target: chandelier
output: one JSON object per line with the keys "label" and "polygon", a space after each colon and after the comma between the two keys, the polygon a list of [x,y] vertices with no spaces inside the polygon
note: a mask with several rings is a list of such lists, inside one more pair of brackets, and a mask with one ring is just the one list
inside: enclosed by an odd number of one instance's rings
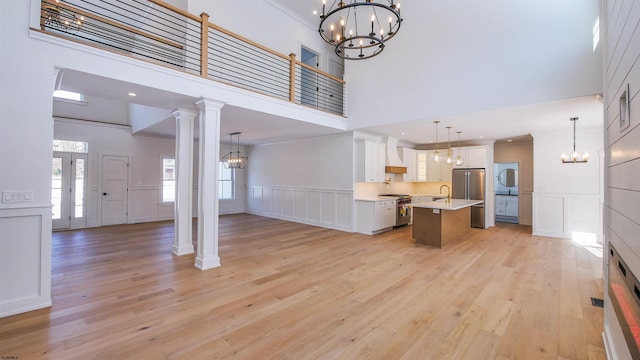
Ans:
{"label": "chandelier", "polygon": [[61,5],[48,4],[44,7],[43,16],[44,23],[47,27],[56,29],[70,31],[79,31],[82,27],[84,23],[84,16],[75,13],[65,8],[64,5],[60,4],[61,0],[55,0],[54,3]]}
{"label": "chandelier", "polygon": [[569,119],[573,124],[573,150],[570,154],[562,153],[561,156],[562,163],[586,163],[590,155],[588,152],[581,153],[576,151],[576,123],[579,118],[577,117],[573,117]]}
{"label": "chandelier", "polygon": [[326,10],[326,0],[322,0],[322,9],[318,31],[324,41],[335,47],[335,52],[339,57],[349,60],[359,60],[371,58],[381,53],[385,47],[385,43],[397,34],[402,21],[400,14],[400,4],[390,0],[367,0],[361,1],[351,0],[347,1],[335,0]]}
{"label": "chandelier", "polygon": [[[242,132],[234,132],[229,134],[230,136],[230,151],[224,156],[222,158],[225,168],[231,169],[231,168],[235,169],[237,168],[244,169],[249,158],[240,152],[239,137]],[[233,137],[235,136],[237,137],[236,146],[236,151],[233,150]]]}

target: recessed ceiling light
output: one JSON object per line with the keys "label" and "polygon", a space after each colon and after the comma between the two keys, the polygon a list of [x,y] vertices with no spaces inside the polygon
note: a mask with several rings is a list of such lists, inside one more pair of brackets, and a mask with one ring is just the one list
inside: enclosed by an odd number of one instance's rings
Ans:
{"label": "recessed ceiling light", "polygon": [[406,135],[406,133],[405,132],[401,132],[401,135]]}
{"label": "recessed ceiling light", "polygon": [[480,139],[483,139],[485,137],[483,136],[479,136]]}
{"label": "recessed ceiling light", "polygon": [[315,10],[313,10],[313,15],[317,15],[317,11]]}
{"label": "recessed ceiling light", "polygon": [[512,142],[513,140],[512,139],[508,139],[507,142]]}
{"label": "recessed ceiling light", "polygon": [[134,97],[136,96],[136,93],[132,92],[129,92],[128,95]]}

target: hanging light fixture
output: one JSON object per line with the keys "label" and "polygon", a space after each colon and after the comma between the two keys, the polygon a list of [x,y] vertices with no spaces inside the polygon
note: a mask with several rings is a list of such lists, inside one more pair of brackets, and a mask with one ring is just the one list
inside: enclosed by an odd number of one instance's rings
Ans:
{"label": "hanging light fixture", "polygon": [[457,131],[458,137],[458,154],[455,163],[456,166],[461,166],[465,163],[464,162],[460,155],[460,137],[461,131]]}
{"label": "hanging light fixture", "polygon": [[336,0],[326,9],[326,0],[322,0],[322,9],[318,31],[324,41],[335,47],[335,52],[339,57],[349,60],[359,60],[371,58],[381,53],[385,47],[385,43],[396,35],[400,27],[402,20],[400,13],[400,4],[390,0],[368,0],[360,1],[352,0],[348,1]]}
{"label": "hanging light fixture", "polygon": [[561,154],[561,159],[563,163],[586,163],[590,155],[587,151],[582,153],[576,151],[576,123],[579,118],[577,117],[573,117],[569,119],[573,124],[573,150],[570,154],[564,153]]}
{"label": "hanging light fixture", "polygon": [[[44,23],[46,27],[52,28],[65,31],[79,31],[82,27],[84,23],[84,16],[77,14],[52,3],[45,6],[43,11]],[[55,0],[54,3],[59,4],[62,0]]]}
{"label": "hanging light fixture", "polygon": [[448,134],[447,136],[448,146],[447,151],[446,160],[445,160],[447,164],[451,164],[453,161],[453,154],[450,145],[450,132],[451,126],[446,126]]}
{"label": "hanging light fixture", "polygon": [[439,162],[441,159],[441,157],[438,148],[438,124],[441,122],[436,120],[434,123],[436,126],[436,141],[435,139],[436,145],[436,150],[433,154],[433,159],[435,162]]}
{"label": "hanging light fixture", "polygon": [[[244,169],[249,158],[240,152],[239,143],[239,137],[242,132],[234,132],[229,134],[230,136],[230,151],[222,158],[225,168],[233,168],[235,169],[237,168]],[[233,138],[235,135],[237,138],[236,147],[236,151],[233,151]]]}

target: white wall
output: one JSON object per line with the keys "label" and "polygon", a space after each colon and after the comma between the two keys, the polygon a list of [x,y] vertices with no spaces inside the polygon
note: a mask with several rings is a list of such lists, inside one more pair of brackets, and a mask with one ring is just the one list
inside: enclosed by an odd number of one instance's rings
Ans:
{"label": "white wall", "polygon": [[353,138],[351,132],[338,135],[305,139],[297,141],[255,146],[248,151],[249,160],[247,168],[247,212],[251,213],[348,231],[352,231],[353,223]]}
{"label": "white wall", "polygon": [[560,159],[560,154],[569,151],[572,147],[572,125],[567,118],[567,132],[541,133],[533,134],[534,167],[533,222],[533,235],[539,235],[566,238],[571,238],[573,232],[584,232],[594,234],[600,238],[602,233],[602,212],[601,208],[602,198],[603,146],[601,129],[593,129],[579,130],[576,134],[577,142],[576,149],[592,153],[588,163],[568,164],[563,164]]}
{"label": "white wall", "polygon": [[[495,0],[491,1],[409,1],[402,3],[402,13],[405,20],[397,36],[390,40],[382,54],[369,61],[346,62],[350,127],[354,129],[391,122],[434,119],[447,116],[516,106],[601,93],[601,50],[592,51],[593,26],[599,13],[599,0],[550,1],[521,1]],[[357,104],[372,104],[376,101],[383,101],[392,106],[357,106]]]}
{"label": "white wall", "polygon": [[[604,61],[605,143],[606,160],[605,173],[605,241],[613,245],[636,278],[640,277],[640,196],[640,116],[640,30],[640,2],[631,0],[604,0],[603,11],[606,15],[604,25],[605,33],[602,37],[605,41]],[[631,359],[608,294],[608,276],[605,276],[605,304],[604,323],[605,345],[609,359]],[[631,100],[629,128],[620,128],[620,96],[628,86]],[[608,262],[609,257],[605,255],[605,267]]]}

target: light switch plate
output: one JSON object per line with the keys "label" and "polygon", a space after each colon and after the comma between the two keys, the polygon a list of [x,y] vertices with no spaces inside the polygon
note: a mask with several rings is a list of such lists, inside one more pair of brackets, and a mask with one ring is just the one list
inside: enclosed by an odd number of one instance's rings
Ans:
{"label": "light switch plate", "polygon": [[27,190],[20,191],[2,191],[2,203],[22,203],[33,202],[33,191]]}

